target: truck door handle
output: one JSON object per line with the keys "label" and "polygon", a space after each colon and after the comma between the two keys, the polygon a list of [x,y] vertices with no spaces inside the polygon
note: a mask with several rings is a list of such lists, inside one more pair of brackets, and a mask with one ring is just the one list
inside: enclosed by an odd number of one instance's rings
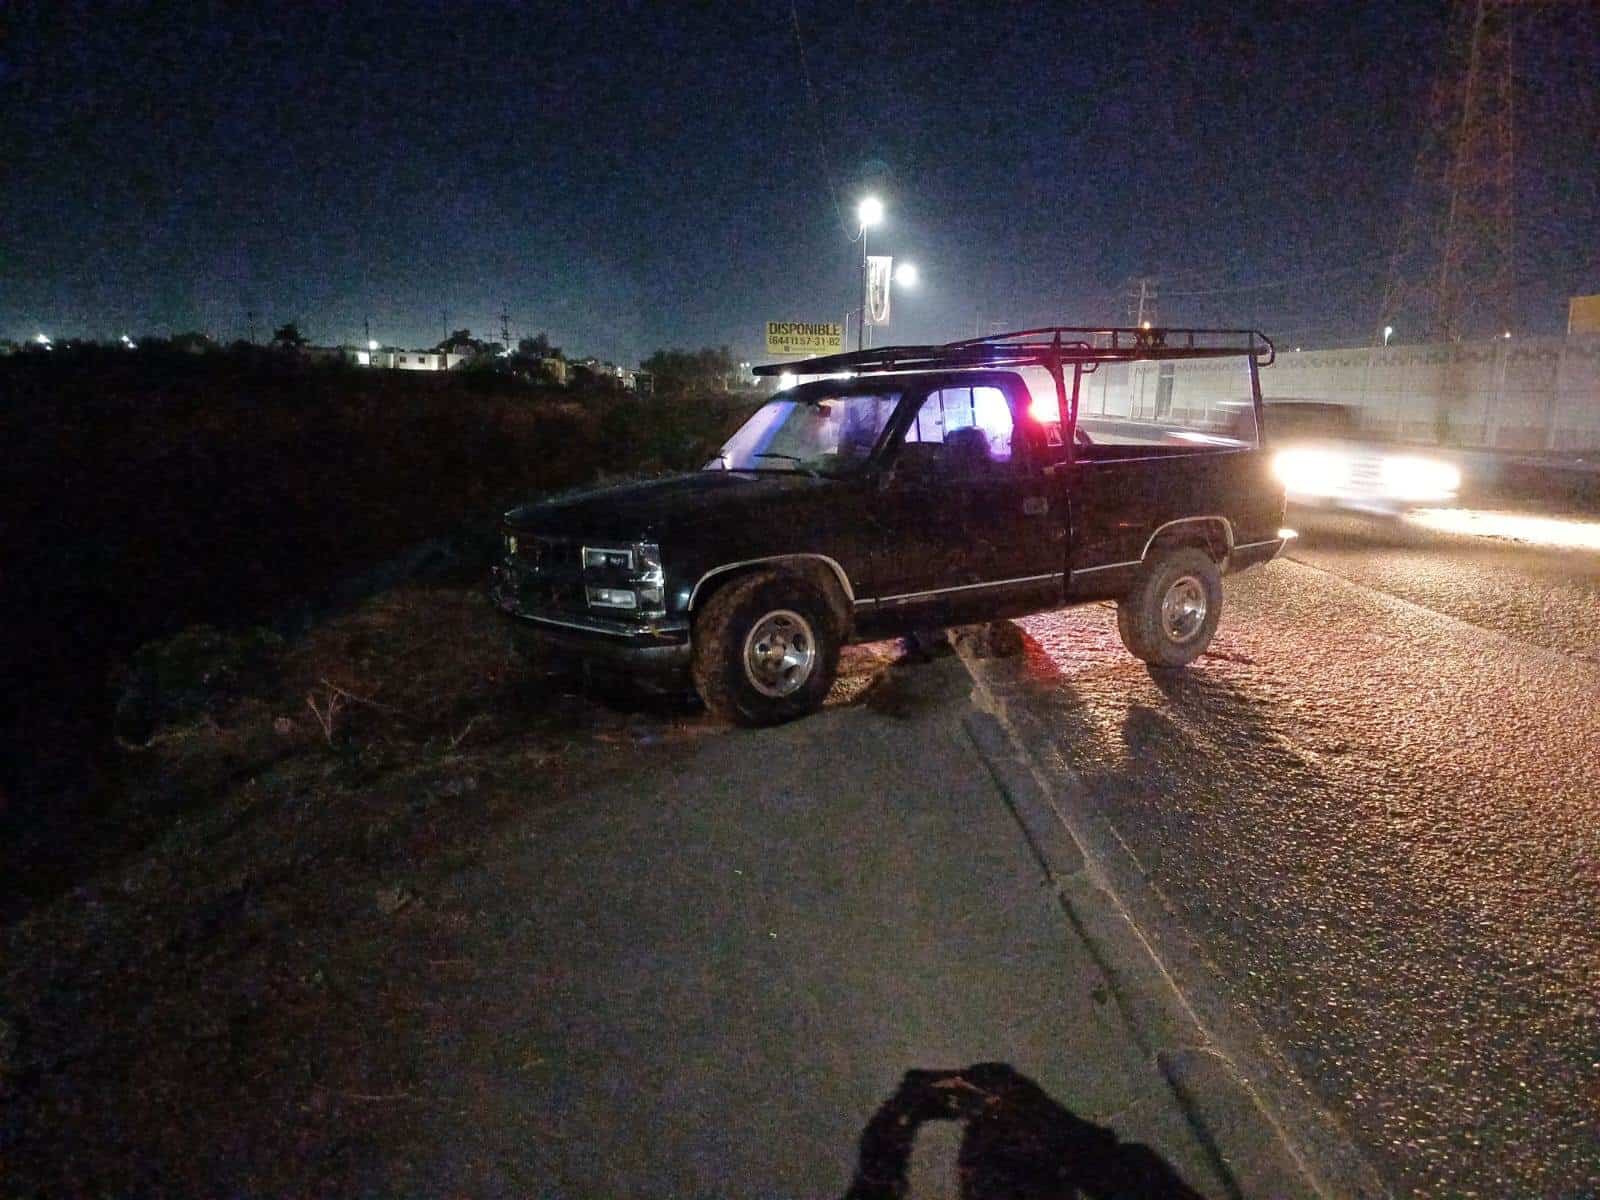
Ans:
{"label": "truck door handle", "polygon": [[1041,516],[1047,514],[1049,510],[1049,502],[1047,497],[1039,496],[1030,496],[1023,499],[1022,510],[1025,516]]}

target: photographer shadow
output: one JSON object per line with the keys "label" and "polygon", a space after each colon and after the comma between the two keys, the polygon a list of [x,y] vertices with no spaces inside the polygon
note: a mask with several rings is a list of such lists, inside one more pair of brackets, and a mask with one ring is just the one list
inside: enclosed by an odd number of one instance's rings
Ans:
{"label": "photographer shadow", "polygon": [[910,1070],[862,1130],[857,1167],[843,1200],[896,1200],[908,1196],[911,1153],[922,1125],[938,1120],[963,1123],[956,1164],[961,1200],[1127,1200],[1164,1198],[1198,1200],[1201,1194],[1189,1186],[1168,1163],[1147,1146],[1121,1141],[1113,1130],[1082,1119],[1050,1097],[1040,1086],[1005,1063],[981,1063],[957,1070]]}

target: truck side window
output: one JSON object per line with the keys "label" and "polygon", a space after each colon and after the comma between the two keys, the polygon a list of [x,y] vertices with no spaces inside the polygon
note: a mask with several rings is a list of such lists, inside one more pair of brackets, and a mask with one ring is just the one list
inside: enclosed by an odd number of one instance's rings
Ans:
{"label": "truck side window", "polygon": [[968,387],[947,387],[929,394],[905,434],[901,457],[932,473],[963,476],[1009,471],[1013,463],[1014,419],[1005,392],[999,387],[980,385]]}

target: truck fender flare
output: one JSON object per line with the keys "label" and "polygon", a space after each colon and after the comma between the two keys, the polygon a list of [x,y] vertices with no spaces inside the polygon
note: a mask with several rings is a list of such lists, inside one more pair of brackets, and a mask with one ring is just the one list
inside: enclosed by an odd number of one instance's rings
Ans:
{"label": "truck fender flare", "polygon": [[718,575],[749,566],[805,559],[821,561],[829,567],[837,580],[844,594],[847,604],[854,605],[855,595],[849,577],[839,562],[828,556],[816,553],[788,553],[726,563],[713,568],[704,573],[695,584],[690,594],[688,608],[693,610],[699,594],[709,580]]}
{"label": "truck fender flare", "polygon": [[1152,546],[1163,531],[1182,524],[1199,522],[1206,523],[1215,522],[1220,524],[1223,528],[1226,540],[1225,558],[1232,551],[1235,541],[1233,526],[1229,519],[1219,514],[1207,514],[1209,515],[1187,517],[1170,520],[1157,527],[1148,538],[1141,553],[1140,561],[1147,559]]}

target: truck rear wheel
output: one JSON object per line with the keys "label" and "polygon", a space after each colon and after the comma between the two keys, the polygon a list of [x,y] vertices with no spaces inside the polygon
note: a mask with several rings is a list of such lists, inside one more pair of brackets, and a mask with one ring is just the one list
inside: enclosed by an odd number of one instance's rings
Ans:
{"label": "truck rear wheel", "polygon": [[736,580],[714,594],[694,622],[692,671],[696,689],[712,714],[737,724],[755,726],[776,724],[810,713],[822,704],[836,677],[840,643],[837,620],[829,604],[815,586],[798,576],[774,572],[761,572]]}
{"label": "truck rear wheel", "polygon": [[1146,564],[1132,590],[1118,605],[1118,630],[1125,645],[1132,655],[1153,666],[1174,668],[1188,665],[1209,647],[1221,615],[1222,587],[1219,568],[1206,551],[1186,546]]}

